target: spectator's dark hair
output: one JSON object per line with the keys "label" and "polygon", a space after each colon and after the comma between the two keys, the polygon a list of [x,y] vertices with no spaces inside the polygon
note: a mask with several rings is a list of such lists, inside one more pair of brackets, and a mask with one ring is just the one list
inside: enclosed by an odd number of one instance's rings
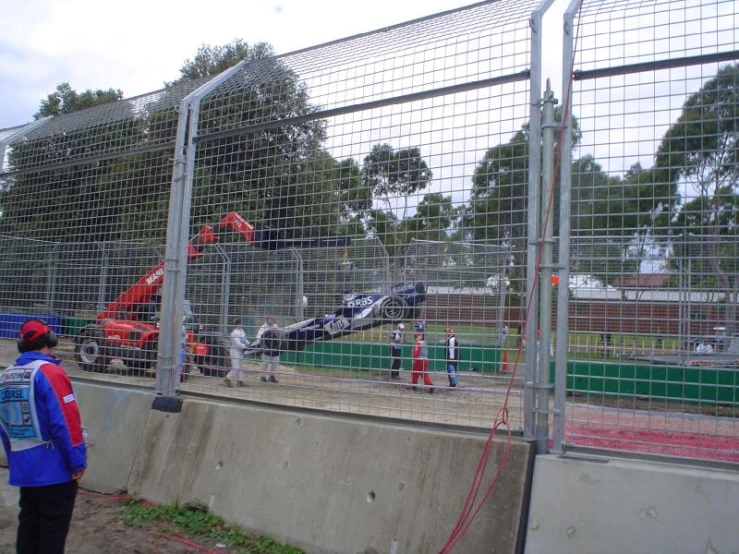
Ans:
{"label": "spectator's dark hair", "polygon": [[57,336],[43,319],[28,319],[21,327],[17,344],[18,350],[21,353],[40,350],[44,347],[53,348],[57,346],[58,342]]}
{"label": "spectator's dark hair", "polygon": [[234,321],[234,325],[237,326],[241,326],[242,324],[242,320],[240,318],[236,318]]}

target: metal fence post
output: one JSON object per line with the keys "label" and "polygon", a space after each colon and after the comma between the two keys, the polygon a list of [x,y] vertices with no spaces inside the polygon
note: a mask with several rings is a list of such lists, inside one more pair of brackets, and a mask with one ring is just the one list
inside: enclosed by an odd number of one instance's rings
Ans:
{"label": "metal fence post", "polygon": [[167,237],[165,253],[164,281],[162,289],[162,320],[160,324],[159,348],[156,375],[156,393],[166,396],[174,395],[179,385],[179,373],[176,368],[184,345],[180,339],[183,314],[190,212],[196,151],[195,142],[198,131],[200,104],[202,98],[243,67],[246,62],[242,61],[209,81],[181,100],[178,123],[172,183],[168,216]]}
{"label": "metal fence post", "polygon": [[551,4],[553,0],[544,0],[531,14],[529,22],[531,30],[531,69],[530,67],[528,160],[529,166],[528,176],[527,239],[527,319],[524,333],[527,338],[525,362],[524,419],[524,436],[531,439],[534,435],[535,404],[534,395],[534,387],[538,379],[536,375],[536,349],[537,319],[531,316],[539,311],[539,296],[536,284],[537,259],[539,234],[541,165],[541,93],[542,67],[542,23],[543,15]]}
{"label": "metal fence post", "polygon": [[221,302],[219,314],[219,331],[222,336],[227,336],[229,333],[229,312],[231,289],[231,258],[221,245],[215,244],[216,249],[223,261],[221,277]]}
{"label": "metal fence post", "polygon": [[559,185],[560,203],[559,234],[559,280],[557,302],[554,393],[554,413],[552,435],[554,452],[562,454],[565,432],[566,383],[569,330],[569,275],[570,271],[571,209],[572,133],[571,125],[572,95],[571,85],[572,79],[574,14],[579,10],[580,0],[572,0],[564,15],[562,90],[563,103],[562,120],[560,127],[560,181]]}
{"label": "metal fence post", "polygon": [[541,201],[542,247],[539,284],[540,296],[539,329],[541,334],[536,336],[536,360],[538,379],[536,383],[536,408],[535,437],[538,454],[548,452],[549,419],[549,397],[551,388],[550,381],[552,294],[553,230],[553,215],[550,211],[550,198],[553,193],[554,123],[554,106],[556,102],[548,80],[543,100],[542,153],[542,188]]}

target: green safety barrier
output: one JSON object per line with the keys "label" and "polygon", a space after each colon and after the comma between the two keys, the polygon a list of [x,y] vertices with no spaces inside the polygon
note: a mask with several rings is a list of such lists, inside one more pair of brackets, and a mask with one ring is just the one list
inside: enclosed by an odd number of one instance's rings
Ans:
{"label": "green safety barrier", "polygon": [[[739,368],[661,366],[579,361],[568,363],[567,391],[571,393],[594,394],[623,398],[633,397],[669,401],[683,401],[701,404],[714,404],[739,405]],[[554,375],[554,364],[552,364],[550,375],[553,383]]]}
{"label": "green safety barrier", "polygon": [[[282,352],[281,357],[282,362],[290,364],[328,368],[338,368],[356,370],[375,370],[390,369],[390,345],[366,342],[333,341],[312,343],[302,352]],[[462,344],[460,348],[461,354],[460,371],[474,370],[483,373],[494,373],[500,370],[501,349],[495,346],[476,344]],[[429,371],[446,372],[444,344],[429,343]],[[403,348],[404,368],[409,370],[413,345],[406,344]]]}

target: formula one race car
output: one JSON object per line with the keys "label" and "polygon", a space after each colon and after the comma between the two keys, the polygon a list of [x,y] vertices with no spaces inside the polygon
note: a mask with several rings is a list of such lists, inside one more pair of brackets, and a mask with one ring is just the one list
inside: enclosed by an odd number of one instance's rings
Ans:
{"label": "formula one race car", "polygon": [[359,331],[368,329],[388,323],[393,323],[414,317],[415,308],[426,302],[426,285],[421,282],[408,282],[392,285],[389,295],[374,293],[361,293],[347,295],[339,309],[332,313],[295,323],[285,327],[266,330],[262,337],[246,350],[246,355],[255,355],[263,352],[302,351],[312,342],[327,341]]}

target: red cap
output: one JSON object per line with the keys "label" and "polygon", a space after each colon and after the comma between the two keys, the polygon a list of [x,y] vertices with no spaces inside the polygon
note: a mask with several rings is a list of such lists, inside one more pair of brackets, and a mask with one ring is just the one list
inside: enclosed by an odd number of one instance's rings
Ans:
{"label": "red cap", "polygon": [[25,322],[20,329],[19,340],[23,343],[32,343],[39,339],[43,336],[51,333],[51,329],[46,324],[39,320],[33,319]]}

